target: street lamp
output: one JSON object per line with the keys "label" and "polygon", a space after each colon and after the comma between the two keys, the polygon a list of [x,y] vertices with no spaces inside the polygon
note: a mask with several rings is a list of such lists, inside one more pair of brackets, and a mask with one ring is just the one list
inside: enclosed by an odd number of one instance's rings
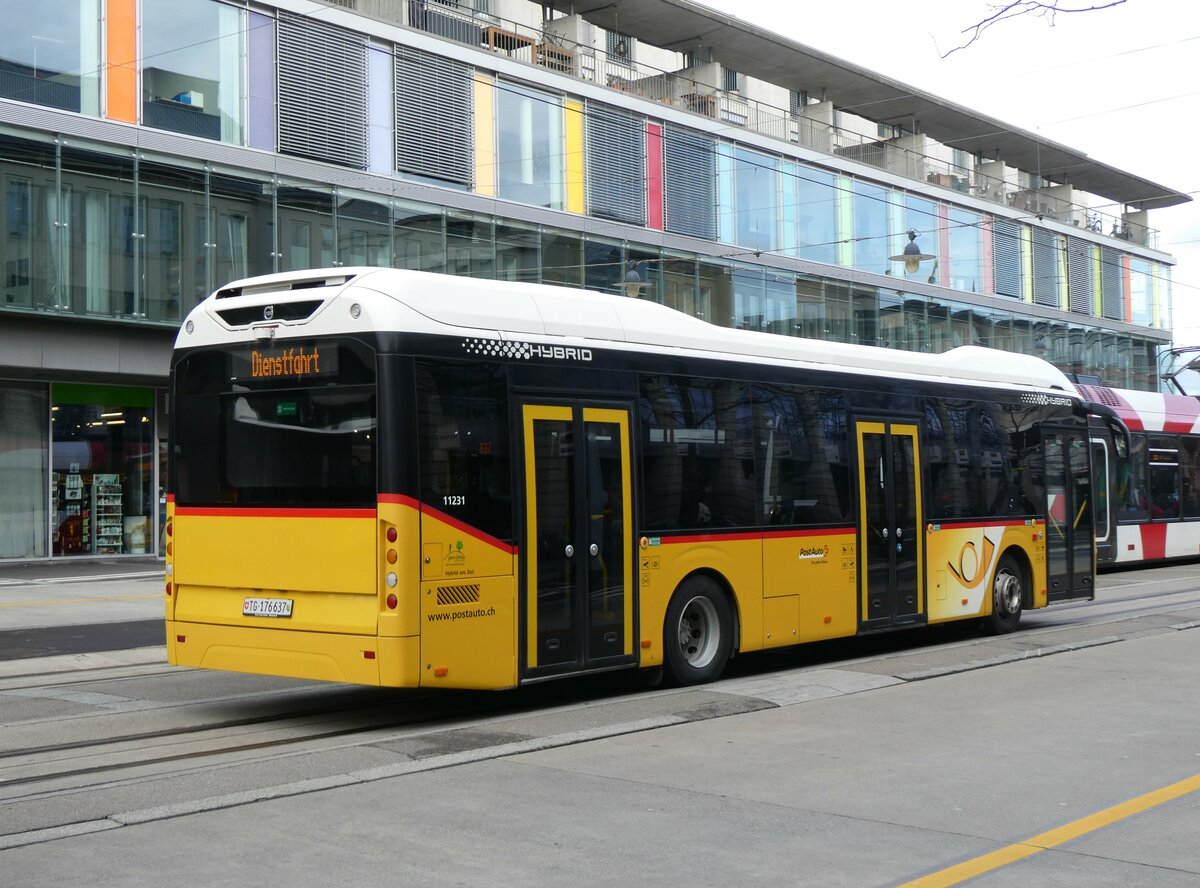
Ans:
{"label": "street lamp", "polygon": [[920,233],[914,229],[909,229],[907,233],[909,241],[901,254],[889,257],[889,261],[903,262],[905,273],[914,273],[918,271],[923,260],[935,259],[934,255],[924,253],[915,242]]}
{"label": "street lamp", "polygon": [[643,284],[642,278],[637,270],[637,263],[630,262],[629,266],[623,282],[622,287],[627,297],[632,298],[638,298]]}

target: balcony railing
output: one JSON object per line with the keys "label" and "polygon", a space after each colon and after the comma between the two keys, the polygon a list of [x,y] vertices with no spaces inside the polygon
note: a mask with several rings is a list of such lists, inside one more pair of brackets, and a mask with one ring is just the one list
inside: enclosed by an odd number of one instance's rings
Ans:
{"label": "balcony railing", "polygon": [[[634,60],[611,60],[602,48],[574,43],[559,35],[470,10],[465,3],[450,13],[444,3],[427,0],[409,0],[409,26],[629,94],[827,154],[849,159],[901,176],[948,189],[1026,214],[1032,219],[1054,221],[1096,234],[1157,249],[1160,232],[1122,214],[1115,215],[1091,209],[1052,192],[1065,190],[1066,185],[1034,190],[1011,181],[1017,171],[1000,163],[963,167],[901,144],[903,137],[879,140],[807,115],[803,106],[794,112],[696,81],[687,71],[663,71]],[[995,165],[1010,175],[993,178],[980,168]],[[446,18],[455,18],[454,27],[448,28]]]}

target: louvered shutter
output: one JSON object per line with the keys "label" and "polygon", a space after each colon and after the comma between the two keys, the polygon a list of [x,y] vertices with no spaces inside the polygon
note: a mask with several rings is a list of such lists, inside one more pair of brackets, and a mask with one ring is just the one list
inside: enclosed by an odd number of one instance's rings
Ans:
{"label": "louvered shutter", "polygon": [[400,172],[471,186],[473,182],[473,124],[474,108],[471,65],[407,47],[397,46],[395,74],[396,90],[396,168]]}
{"label": "louvered shutter", "polygon": [[1116,320],[1125,320],[1124,297],[1122,290],[1121,259],[1120,253],[1115,249],[1108,247],[1101,247],[1101,287],[1103,314],[1105,318]]}
{"label": "louvered shutter", "polygon": [[587,151],[587,206],[590,215],[641,225],[646,223],[645,157],[646,153],[645,122],[641,117],[609,106],[596,104],[588,106],[586,121]]}
{"label": "louvered shutter", "polygon": [[366,168],[368,157],[367,44],[364,36],[311,19],[281,13],[278,28],[279,147],[280,152],[362,169]]}
{"label": "louvered shutter", "polygon": [[1017,298],[1022,297],[1021,282],[1021,227],[1019,223],[995,218],[993,225],[993,255],[995,292],[999,295]]}
{"label": "louvered shutter", "polygon": [[668,126],[664,134],[664,177],[665,229],[670,232],[712,240],[716,240],[716,207],[715,196],[716,174],[716,152],[714,140],[691,131]]}
{"label": "louvered shutter", "polygon": [[1058,307],[1058,263],[1056,235],[1048,230],[1034,227],[1033,232],[1033,285],[1034,301],[1039,304]]}
{"label": "louvered shutter", "polygon": [[1067,237],[1068,263],[1068,283],[1069,307],[1072,312],[1092,314],[1092,297],[1093,291],[1092,278],[1091,245],[1082,239],[1071,237]]}

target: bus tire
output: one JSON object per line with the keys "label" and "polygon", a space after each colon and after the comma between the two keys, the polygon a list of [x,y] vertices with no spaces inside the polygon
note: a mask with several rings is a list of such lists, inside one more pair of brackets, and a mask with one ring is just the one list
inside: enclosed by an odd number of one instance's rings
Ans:
{"label": "bus tire", "polygon": [[984,621],[984,628],[988,633],[997,635],[1010,633],[1016,630],[1020,620],[1025,594],[1025,586],[1024,573],[1014,557],[1006,553],[999,559],[992,583],[992,612]]}
{"label": "bus tire", "polygon": [[671,679],[678,685],[692,685],[711,681],[722,673],[731,655],[733,639],[733,622],[729,601],[718,583],[708,576],[695,576],[685,581],[675,592],[668,607],[664,632],[664,664]]}

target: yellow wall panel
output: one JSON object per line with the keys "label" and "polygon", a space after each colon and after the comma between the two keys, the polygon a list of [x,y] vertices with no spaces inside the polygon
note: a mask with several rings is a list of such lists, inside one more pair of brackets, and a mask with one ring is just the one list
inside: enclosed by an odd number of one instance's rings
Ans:
{"label": "yellow wall panel", "polygon": [[565,165],[566,185],[566,209],[570,212],[581,214],[585,213],[584,172],[584,128],[583,105],[577,101],[567,101],[564,108],[565,116],[566,161]]}
{"label": "yellow wall panel", "polygon": [[494,102],[494,84],[492,79],[482,74],[476,74],[474,80],[475,126],[475,193],[494,197],[496,193],[496,156]]}

